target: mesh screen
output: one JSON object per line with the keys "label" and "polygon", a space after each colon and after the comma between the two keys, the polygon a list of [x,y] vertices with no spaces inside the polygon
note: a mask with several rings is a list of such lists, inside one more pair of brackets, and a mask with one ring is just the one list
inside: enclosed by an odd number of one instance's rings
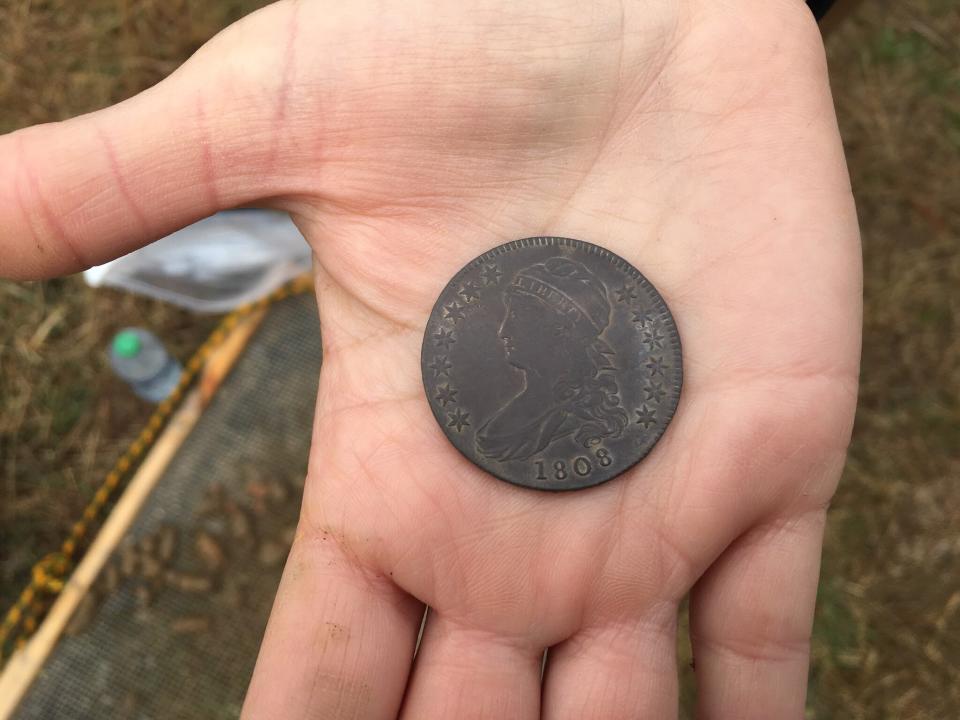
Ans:
{"label": "mesh screen", "polygon": [[15,715],[17,720],[61,718],[230,718],[238,716],[299,511],[321,355],[316,308],[313,298],[303,295],[273,305],[238,362],[167,469],[74,622],[71,634],[62,638]]}

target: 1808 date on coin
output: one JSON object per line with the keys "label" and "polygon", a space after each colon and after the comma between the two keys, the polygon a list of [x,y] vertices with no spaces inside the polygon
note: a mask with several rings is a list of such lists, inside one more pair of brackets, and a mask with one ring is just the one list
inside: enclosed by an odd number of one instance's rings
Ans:
{"label": "1808 date on coin", "polygon": [[679,333],[666,303],[649,281],[627,261],[597,245],[568,238],[534,237],[503,244],[475,259],[454,276],[438,298],[425,330],[421,358],[424,387],[434,415],[450,442],[472,462],[505,482],[546,490],[570,490],[593,486],[615,477],[644,457],[661,437],[677,408],[682,384],[682,359]]}

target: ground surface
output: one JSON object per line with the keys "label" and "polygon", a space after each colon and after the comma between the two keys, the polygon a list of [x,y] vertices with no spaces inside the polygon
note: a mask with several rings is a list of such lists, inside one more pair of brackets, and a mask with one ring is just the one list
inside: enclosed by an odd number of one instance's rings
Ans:
{"label": "ground surface", "polygon": [[309,446],[309,433],[301,432],[310,425],[321,356],[315,303],[305,294],[275,304],[149,496],[128,533],[83,601],[21,706],[15,720],[48,720],[55,718],[227,720],[238,716],[298,517]]}
{"label": "ground surface", "polygon": [[[830,516],[815,637],[809,717],[818,718],[933,720],[960,716],[960,411],[960,59],[960,15],[954,0],[867,0],[828,39],[832,80],[863,229],[865,269],[865,331],[861,400],[849,463]],[[150,411],[109,375],[102,349],[112,332],[125,325],[143,325],[158,331],[182,359],[202,340],[212,323],[146,300],[86,288],[77,277],[37,284],[0,283],[0,606],[6,607],[29,576],[30,563],[57,545],[119,451],[135,434]],[[261,3],[252,0],[87,0],[0,0],[0,131],[74,115],[118,100],[160,80],[221,26]]]}

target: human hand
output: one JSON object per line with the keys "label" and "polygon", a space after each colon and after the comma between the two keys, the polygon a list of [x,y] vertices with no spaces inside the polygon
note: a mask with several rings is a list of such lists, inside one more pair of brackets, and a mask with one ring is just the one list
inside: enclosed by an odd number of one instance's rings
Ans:
{"label": "human hand", "polygon": [[[22,277],[64,273],[104,261],[221,208],[256,202],[290,210],[315,251],[324,354],[310,465],[298,530],[244,708],[249,718],[663,718],[677,715],[676,628],[678,605],[688,591],[701,718],[802,718],[824,513],[842,466],[855,404],[860,332],[860,268],[857,227],[816,27],[800,0],[713,0],[616,3],[320,3],[277,3],[226,30],[161,85],[109,110],[0,138],[1,274]],[[523,490],[495,480],[466,461],[448,444],[429,411],[420,382],[419,353],[425,319],[446,280],[470,259],[503,241],[533,235],[561,235],[598,242],[631,262],[656,284],[674,312],[684,343],[684,391],[674,422],[649,457],[622,477],[590,490],[559,494]],[[432,608],[416,664],[410,664],[424,602]],[[544,683],[539,670],[543,648],[551,647]]]}

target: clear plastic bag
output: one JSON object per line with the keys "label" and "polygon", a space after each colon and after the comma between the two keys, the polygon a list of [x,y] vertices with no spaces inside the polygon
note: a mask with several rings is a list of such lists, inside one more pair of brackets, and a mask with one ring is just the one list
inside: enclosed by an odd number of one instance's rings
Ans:
{"label": "clear plastic bag", "polygon": [[310,270],[312,253],[304,238],[286,213],[260,209],[238,209],[220,212],[161,239],[150,245],[111,262],[91,268],[83,274],[89,285],[116,287],[158,298],[195,311],[215,313],[223,312],[263,296],[290,279]]}

